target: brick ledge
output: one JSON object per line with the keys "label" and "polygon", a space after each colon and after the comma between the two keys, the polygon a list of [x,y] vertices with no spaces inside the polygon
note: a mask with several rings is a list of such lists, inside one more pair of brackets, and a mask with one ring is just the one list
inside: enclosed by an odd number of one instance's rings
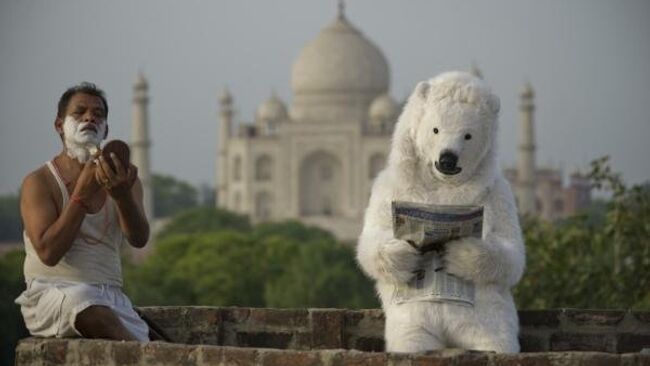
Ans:
{"label": "brick ledge", "polygon": [[28,338],[21,341],[16,350],[16,365],[88,365],[93,366],[108,365],[145,365],[149,366],[176,365],[198,366],[219,365],[262,365],[266,366],[281,365],[304,366],[363,365],[398,365],[403,366],[436,365],[442,366],[455,365],[495,366],[500,365],[619,365],[623,366],[650,365],[650,354],[640,353],[613,354],[598,352],[552,352],[509,354],[500,354],[450,349],[422,354],[400,354],[339,349],[325,350],[288,350],[202,345],[189,345],[154,342],[147,343],[78,339],[54,339]]}

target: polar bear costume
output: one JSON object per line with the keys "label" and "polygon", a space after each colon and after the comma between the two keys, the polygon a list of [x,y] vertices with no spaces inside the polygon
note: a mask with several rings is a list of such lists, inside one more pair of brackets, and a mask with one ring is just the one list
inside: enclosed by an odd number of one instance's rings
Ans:
{"label": "polar bear costume", "polygon": [[[375,280],[386,318],[385,332],[386,350],[390,352],[417,352],[452,347],[510,353],[519,352],[517,313],[510,290],[521,278],[525,264],[525,252],[514,199],[508,183],[498,167],[496,146],[499,100],[481,79],[465,72],[449,72],[417,85],[396,124],[387,166],[377,177],[374,183],[357,249],[357,259],[365,273]],[[395,284],[406,283],[412,276],[421,255],[405,241],[394,238],[390,203],[395,200],[444,205],[484,205],[483,238],[464,238],[447,243],[443,261],[447,272],[475,283],[475,302],[473,307],[447,302],[419,301],[398,304],[391,302]]]}

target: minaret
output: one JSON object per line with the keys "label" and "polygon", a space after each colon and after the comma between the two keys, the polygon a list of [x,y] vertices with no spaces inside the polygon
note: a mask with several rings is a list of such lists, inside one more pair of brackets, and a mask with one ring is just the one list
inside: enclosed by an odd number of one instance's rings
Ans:
{"label": "minaret", "polygon": [[143,203],[146,216],[151,226],[154,217],[153,204],[152,181],[150,167],[149,151],[151,144],[149,139],[147,106],[149,101],[148,94],[148,85],[142,73],[140,71],[133,86],[133,101],[132,124],[131,147],[131,154],[132,164],[138,168],[138,174],[143,186]]}
{"label": "minaret", "polygon": [[534,92],[530,83],[526,83],[521,93],[519,139],[517,173],[517,194],[519,201],[519,210],[521,215],[532,215],[537,214],[535,190],[535,175],[536,171],[535,160],[535,155],[534,118]]}
{"label": "minaret", "polygon": [[227,185],[228,179],[228,142],[231,135],[232,125],[233,109],[232,104],[233,100],[228,90],[224,88],[224,90],[219,98],[220,110],[220,116],[217,161],[217,168],[216,166],[217,175],[216,200],[215,205],[218,207],[226,207],[228,189]]}

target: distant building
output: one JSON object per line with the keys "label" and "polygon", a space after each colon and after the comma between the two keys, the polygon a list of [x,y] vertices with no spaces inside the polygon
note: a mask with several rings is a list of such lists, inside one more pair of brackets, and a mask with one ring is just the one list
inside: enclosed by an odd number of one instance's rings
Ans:
{"label": "distant building", "polygon": [[535,158],[536,148],[534,134],[534,92],[530,84],[526,84],[520,95],[521,100],[520,109],[519,143],[517,157],[517,167],[505,169],[504,172],[512,187],[517,201],[519,211],[521,215],[537,216],[550,221],[575,214],[589,206],[591,199],[591,184],[586,176],[577,172],[571,173],[568,187],[563,186],[563,174],[561,170],[550,168],[537,168]]}
{"label": "distant building", "polygon": [[390,148],[390,136],[401,106],[389,95],[389,67],[386,59],[379,49],[348,21],[340,7],[338,17],[306,45],[293,65],[291,82],[294,98],[290,108],[275,94],[257,108],[254,123],[235,126],[233,119],[233,98],[227,91],[220,97],[221,112],[216,201],[218,206],[250,215],[253,222],[293,218],[330,230],[342,239],[355,239],[358,234],[374,177],[383,167]]}
{"label": "distant building", "polygon": [[[390,149],[390,138],[402,105],[389,95],[389,65],[381,50],[368,39],[346,19],[340,6],[337,18],[304,47],[292,68],[291,83],[294,103],[289,107],[275,94],[259,106],[253,122],[236,124],[233,117],[233,98],[226,89],[220,97],[219,144],[217,158],[217,179],[215,205],[249,215],[253,222],[287,219],[297,219],[329,230],[343,240],[354,240],[358,236],[374,177],[383,168]],[[524,173],[511,179],[521,201],[529,204],[526,212],[546,214],[546,200],[557,193],[559,202],[550,212],[583,206],[585,199],[580,184],[573,188],[569,195],[575,202],[568,204],[562,192],[550,183],[562,185],[553,171],[549,174],[535,173],[534,150],[532,131],[532,91],[531,87],[528,110],[524,142],[519,152]],[[549,192],[538,195],[543,204],[537,205],[530,196],[535,191]],[[476,67],[471,72],[481,75]],[[554,195],[550,202],[556,202]]]}

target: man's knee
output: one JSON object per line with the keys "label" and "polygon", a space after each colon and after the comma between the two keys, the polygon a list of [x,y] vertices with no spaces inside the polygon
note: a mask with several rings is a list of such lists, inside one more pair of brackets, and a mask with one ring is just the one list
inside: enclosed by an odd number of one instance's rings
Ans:
{"label": "man's knee", "polygon": [[80,332],[82,336],[89,338],[113,338],[112,336],[120,331],[123,326],[122,325],[119,319],[108,306],[94,305],[88,307],[79,313],[75,319],[75,328]]}

